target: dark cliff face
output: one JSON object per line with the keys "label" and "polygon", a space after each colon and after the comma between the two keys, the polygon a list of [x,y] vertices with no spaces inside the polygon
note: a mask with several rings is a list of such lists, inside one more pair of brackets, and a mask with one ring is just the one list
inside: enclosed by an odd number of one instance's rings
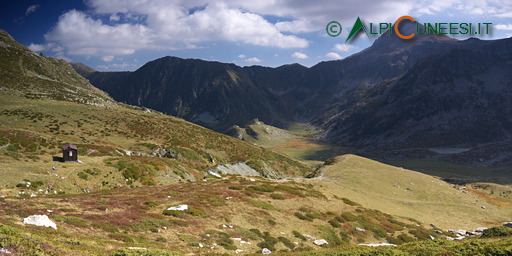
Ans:
{"label": "dark cliff face", "polygon": [[[404,40],[390,34],[384,34],[370,47],[343,60],[322,62],[310,68],[295,64],[272,68],[256,66],[244,67],[224,63],[166,57],[148,63],[135,72],[93,72],[85,75],[93,84],[109,93],[114,99],[131,104],[144,106],[175,115],[211,128],[222,131],[233,125],[243,125],[256,117],[266,123],[282,127],[292,121],[308,121],[325,129],[327,140],[362,148],[381,148],[463,145],[510,139],[512,126],[512,74],[512,39],[485,41],[474,39],[460,41],[444,36],[418,36],[413,40]],[[403,30],[412,29],[409,23]]]}
{"label": "dark cliff face", "polygon": [[376,84],[367,89],[361,88],[346,96],[358,99],[353,103],[330,112],[338,114],[335,118],[318,120],[318,123],[329,129],[329,138],[339,143],[350,144],[358,147],[381,148],[440,146],[461,145],[471,146],[476,144],[510,139],[512,132],[512,61],[512,41],[509,39],[497,41],[484,41],[470,39],[465,41],[445,42],[439,45],[443,48],[418,60],[401,75],[393,79]]}
{"label": "dark cliff face", "polygon": [[278,104],[279,100],[255,85],[252,81],[250,75],[246,70],[233,64],[229,64],[191,59],[182,59],[174,57],[165,57],[150,62],[134,72],[96,72],[85,76],[99,88],[108,92],[114,99],[130,104],[147,107],[180,117],[217,130],[223,130],[234,124],[243,124],[255,118],[263,119],[270,123],[278,123],[283,119],[277,114],[272,106]]}

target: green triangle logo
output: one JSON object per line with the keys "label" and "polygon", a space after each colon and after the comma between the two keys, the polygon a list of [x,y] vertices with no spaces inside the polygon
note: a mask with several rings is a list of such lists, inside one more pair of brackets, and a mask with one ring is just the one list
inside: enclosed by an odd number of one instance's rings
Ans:
{"label": "green triangle logo", "polygon": [[366,34],[369,39],[369,36],[366,30],[364,25],[360,19],[359,17],[358,17],[346,41],[346,42],[348,41],[362,29]]}

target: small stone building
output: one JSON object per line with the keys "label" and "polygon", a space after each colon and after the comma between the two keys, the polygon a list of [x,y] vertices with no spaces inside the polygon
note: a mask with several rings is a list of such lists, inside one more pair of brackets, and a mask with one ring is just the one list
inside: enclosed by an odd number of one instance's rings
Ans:
{"label": "small stone building", "polygon": [[78,161],[78,153],[77,146],[72,144],[66,144],[62,146],[63,154],[63,160],[64,162],[73,161],[75,162]]}

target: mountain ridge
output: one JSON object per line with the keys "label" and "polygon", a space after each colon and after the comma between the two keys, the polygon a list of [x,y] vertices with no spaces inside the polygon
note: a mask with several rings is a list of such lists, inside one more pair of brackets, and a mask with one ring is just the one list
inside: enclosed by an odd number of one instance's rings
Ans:
{"label": "mountain ridge", "polygon": [[[483,109],[471,105],[477,101],[493,102],[492,95],[486,88],[500,87],[504,94],[510,93],[510,87],[497,85],[511,83],[512,78],[505,73],[512,58],[509,48],[512,39],[490,40],[486,41],[473,38],[465,40],[456,40],[443,35],[419,35],[414,40],[404,40],[386,33],[380,37],[369,47],[342,60],[321,62],[309,68],[298,65],[286,65],[274,68],[256,66],[242,67],[232,64],[166,57],[149,62],[136,71],[127,73],[108,73],[96,72],[86,76],[91,82],[117,99],[131,104],[153,108],[222,132],[234,125],[243,126],[255,117],[268,124],[283,128],[294,122],[309,122],[325,130],[324,138],[337,144],[351,146],[361,149],[385,149],[405,147],[425,147],[459,145],[495,142],[512,139],[512,132],[506,124],[512,121],[507,118],[499,118],[503,124],[498,127],[499,131],[488,134],[481,134],[486,129],[491,129],[494,118],[468,122],[467,126],[449,125],[449,118],[470,116],[482,111],[509,109],[510,102],[504,99]],[[466,104],[461,113],[446,113],[442,111],[410,111],[422,105],[425,110],[439,109],[439,103],[453,109],[452,104],[458,104],[455,99]],[[441,83],[461,81],[458,91],[453,91]],[[407,92],[423,92],[428,98],[410,99]],[[395,116],[387,115],[370,115],[384,109],[397,112]],[[470,92],[469,87],[483,90],[478,99]],[[444,125],[441,130],[432,126],[432,117]],[[389,103],[393,96],[394,111]],[[487,128],[481,127],[475,123],[487,124]],[[466,131],[467,136],[460,136],[461,131]],[[426,87],[425,82],[437,86]],[[422,80],[413,78],[422,74]],[[490,78],[499,76],[498,82]],[[481,136],[473,142],[474,136]],[[438,99],[445,98],[444,104]],[[127,92],[119,92],[121,87]],[[479,113],[484,118],[487,113]],[[481,87],[485,79],[486,85]]]}

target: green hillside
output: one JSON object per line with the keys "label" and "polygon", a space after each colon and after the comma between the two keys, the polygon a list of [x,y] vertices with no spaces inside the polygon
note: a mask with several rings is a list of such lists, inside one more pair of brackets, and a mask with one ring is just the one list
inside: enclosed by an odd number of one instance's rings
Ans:
{"label": "green hillside", "polygon": [[[329,159],[315,172],[313,166],[322,165],[320,161],[345,150],[316,142],[311,127],[301,126],[292,127],[292,132],[281,130],[262,124],[253,124],[243,130],[246,142],[152,110],[131,106],[116,102],[75,73],[66,62],[35,54],[12,39],[6,32],[0,32],[0,178],[0,254],[25,255],[119,255],[244,254],[261,253],[265,247],[274,253],[331,255],[356,252],[362,255],[387,254],[394,252],[408,253],[423,247],[431,248],[437,245],[453,255],[466,244],[456,241],[444,243],[449,234],[436,232],[430,222],[441,228],[468,228],[494,225],[511,218],[510,201],[487,193],[491,184],[481,184],[462,191],[434,177],[390,166],[350,154]],[[24,224],[22,219],[35,214],[45,214],[56,224],[57,229]],[[510,240],[483,240],[471,237],[473,246],[479,245],[491,252],[499,246],[505,254],[511,249],[501,245]],[[68,143],[77,144],[79,162],[61,162],[61,146]],[[210,170],[219,166],[236,174],[250,168],[260,175],[255,178],[218,172],[214,176]],[[398,251],[361,247],[357,243],[396,243]],[[507,186],[500,186],[500,195],[509,191]],[[323,239],[328,243],[320,246],[313,241]],[[183,211],[168,208],[187,205]]]}
{"label": "green hillside", "polygon": [[[259,253],[264,247],[274,251],[292,251],[297,252],[331,248],[349,244],[383,242],[403,243],[407,241],[425,240],[430,235],[437,238],[444,237],[405,218],[396,217],[358,206],[346,198],[327,197],[318,191],[318,186],[303,182],[279,182],[261,178],[251,179],[238,176],[228,176],[224,179],[211,179],[204,181],[156,187],[127,188],[96,192],[88,194],[47,196],[23,199],[9,197],[0,201],[0,246],[23,255],[97,255],[116,254],[120,250],[132,247],[145,248],[145,255],[162,255],[162,251],[201,254],[227,253],[234,254],[235,250],[241,250],[242,254]],[[44,214],[57,224],[57,229],[21,224],[22,219],[32,214]],[[318,246],[313,243],[314,239],[303,236],[303,234],[328,241],[328,245]],[[179,205],[187,205],[189,209],[182,211],[165,209]],[[356,228],[365,229],[360,232]]]}
{"label": "green hillside", "polygon": [[[117,103],[103,92],[93,87],[64,61],[38,55],[16,42],[7,33],[0,31],[0,40],[0,153],[2,184],[1,194],[12,195],[19,193],[14,187],[25,179],[41,183],[33,194],[65,192],[73,193],[118,187],[167,184],[196,180],[204,177],[206,170],[219,164],[245,163],[263,175],[282,177],[307,175],[311,170],[300,162],[285,156],[212,131],[177,118],[145,109]],[[62,155],[60,146],[67,143],[72,143],[78,146],[79,160],[83,163],[62,163],[55,160]]]}
{"label": "green hillside", "polygon": [[412,217],[424,223],[447,229],[472,229],[483,226],[500,223],[512,218],[512,207],[510,198],[493,199],[486,196],[488,191],[479,190],[470,185],[466,187],[453,185],[431,176],[416,172],[384,164],[368,159],[353,155],[345,155],[328,160],[324,166],[318,171],[318,176],[312,184],[322,184],[324,193],[341,194],[364,206],[394,215]]}

